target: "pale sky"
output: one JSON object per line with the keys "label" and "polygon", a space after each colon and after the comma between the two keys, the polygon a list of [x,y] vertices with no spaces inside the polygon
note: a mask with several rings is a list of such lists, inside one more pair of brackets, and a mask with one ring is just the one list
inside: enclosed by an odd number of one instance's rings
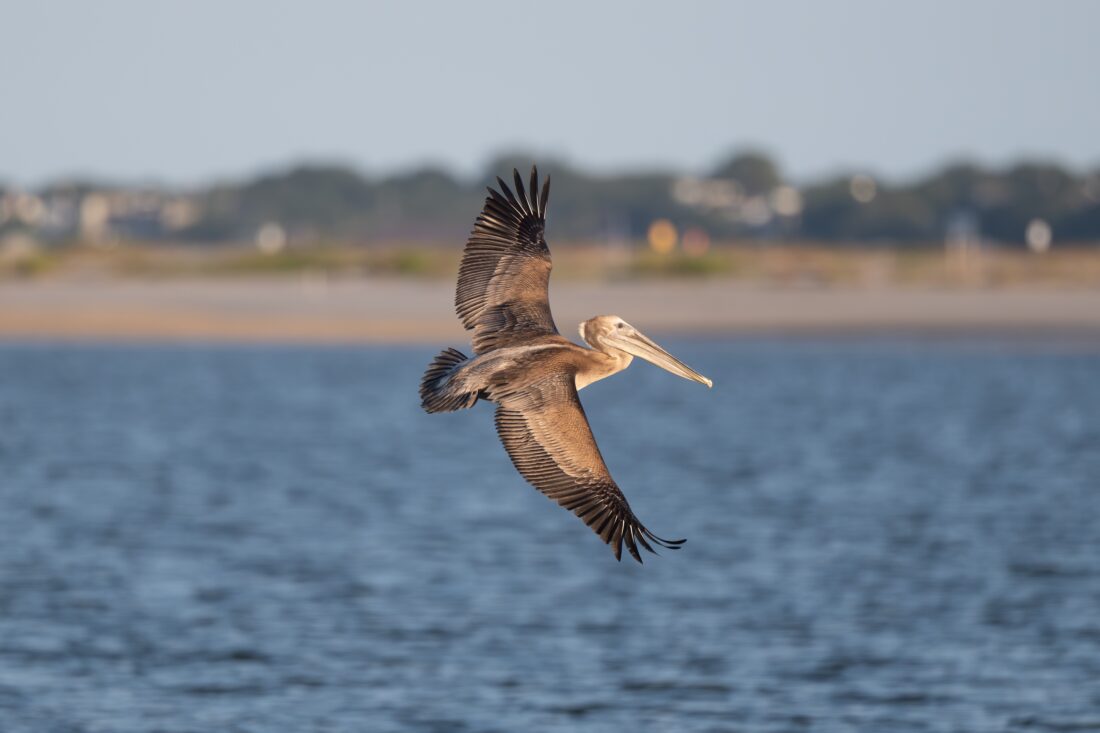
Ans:
{"label": "pale sky", "polygon": [[134,0],[52,2],[0,0],[4,31],[0,51],[0,179],[30,185],[69,175],[195,184],[314,159],[344,162],[376,174],[430,162],[470,175],[498,152],[517,148],[565,158],[589,170],[634,170],[656,165],[701,172],[737,147],[763,147],[799,181],[845,168],[899,177],[918,175],[951,158],[964,157],[999,166],[1023,156],[1048,158],[1079,169],[1100,165],[1100,2],[1085,0],[947,2],[874,0],[781,2],[480,2],[412,3],[228,1],[155,2]]}

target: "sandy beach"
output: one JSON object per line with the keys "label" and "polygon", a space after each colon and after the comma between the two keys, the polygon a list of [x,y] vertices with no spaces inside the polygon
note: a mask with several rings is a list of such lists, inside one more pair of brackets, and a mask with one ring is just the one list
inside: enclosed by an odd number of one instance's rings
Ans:
{"label": "sandy beach", "polygon": [[[0,339],[101,340],[356,343],[382,342],[409,343],[463,342],[466,338],[452,312],[452,284],[444,281],[397,279],[278,278],[130,280],[116,279],[10,281],[0,284]],[[559,329],[571,337],[577,323],[595,314],[614,313],[651,332],[673,334],[924,330],[942,332],[991,331],[1072,332],[1100,338],[1100,291],[1036,289],[779,288],[719,280],[619,282],[568,282],[551,286],[551,298]]]}

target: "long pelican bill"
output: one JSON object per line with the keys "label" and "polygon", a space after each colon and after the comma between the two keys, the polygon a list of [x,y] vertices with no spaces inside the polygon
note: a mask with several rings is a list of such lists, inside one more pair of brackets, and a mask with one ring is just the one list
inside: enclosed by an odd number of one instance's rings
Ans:
{"label": "long pelican bill", "polygon": [[641,358],[678,376],[704,384],[710,389],[713,385],[712,380],[702,375],[672,355],[638,330],[630,327],[628,331],[620,334],[616,333],[611,337],[617,346],[628,353]]}

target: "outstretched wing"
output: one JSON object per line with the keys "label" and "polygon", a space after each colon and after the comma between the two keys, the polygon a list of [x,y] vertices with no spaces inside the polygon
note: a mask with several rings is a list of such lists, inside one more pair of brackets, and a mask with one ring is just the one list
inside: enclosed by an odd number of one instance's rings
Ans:
{"label": "outstretched wing", "polygon": [[498,177],[501,193],[491,188],[468,241],[460,268],[455,299],[456,311],[465,328],[474,331],[472,340],[475,353],[482,353],[502,346],[519,344],[537,337],[558,333],[552,318],[548,298],[548,283],[552,265],[549,250],[544,239],[545,211],[549,193],[549,177],[539,193],[537,171],[533,166],[530,179],[530,195],[525,190],[518,171],[514,171],[516,194]]}
{"label": "outstretched wing", "polygon": [[649,541],[670,549],[678,549],[684,540],[669,541],[657,537],[644,527],[632,511],[625,497],[612,478],[600,453],[577,393],[572,374],[561,373],[507,397],[496,410],[497,431],[517,470],[538,490],[578,516],[610,546],[619,560],[624,541],[631,555],[640,563],[639,545],[654,553]]}

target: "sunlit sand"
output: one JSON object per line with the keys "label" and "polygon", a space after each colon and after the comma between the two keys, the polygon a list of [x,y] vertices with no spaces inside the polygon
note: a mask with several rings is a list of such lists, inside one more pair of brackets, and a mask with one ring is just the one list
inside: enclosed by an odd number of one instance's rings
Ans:
{"label": "sunlit sand", "polygon": [[[256,342],[411,343],[464,342],[464,335],[452,313],[453,285],[439,281],[361,278],[331,281],[314,277],[285,278],[132,280],[105,279],[82,281],[51,280],[11,281],[0,284],[0,339],[199,340]],[[551,284],[551,297],[559,330],[571,337],[578,323],[596,313],[626,311],[641,328],[665,334],[706,334],[803,331],[886,330],[1080,330],[1100,334],[1100,291],[1039,289],[831,288],[762,286],[718,280],[663,280],[610,283],[577,281]]]}

